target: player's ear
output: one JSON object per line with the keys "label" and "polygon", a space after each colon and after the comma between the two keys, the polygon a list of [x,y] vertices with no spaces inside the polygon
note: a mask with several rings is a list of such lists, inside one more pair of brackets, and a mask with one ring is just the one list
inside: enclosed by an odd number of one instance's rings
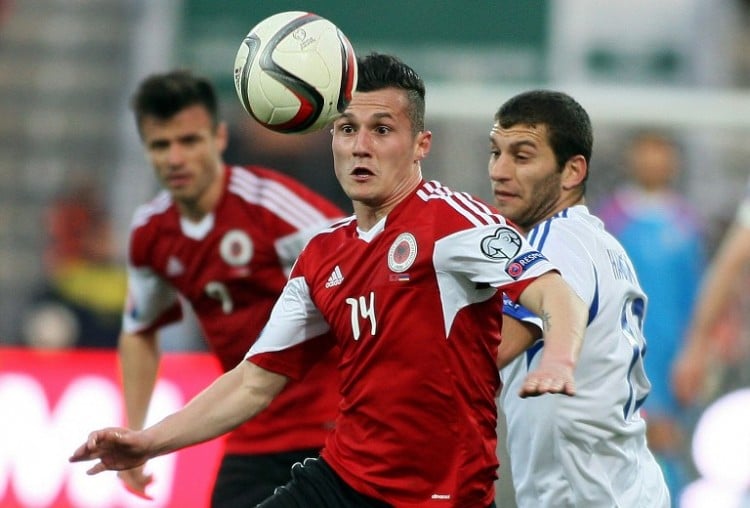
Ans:
{"label": "player's ear", "polygon": [[581,155],[576,155],[567,160],[563,168],[561,183],[564,190],[570,190],[582,185],[586,178],[588,170],[588,166],[585,158]]}
{"label": "player's ear", "polygon": [[215,136],[217,147],[221,153],[227,148],[229,138],[228,127],[226,122],[219,122],[216,127]]}
{"label": "player's ear", "polygon": [[432,135],[431,131],[422,131],[417,134],[415,154],[415,162],[418,162],[424,159],[428,154],[430,150],[431,146]]}

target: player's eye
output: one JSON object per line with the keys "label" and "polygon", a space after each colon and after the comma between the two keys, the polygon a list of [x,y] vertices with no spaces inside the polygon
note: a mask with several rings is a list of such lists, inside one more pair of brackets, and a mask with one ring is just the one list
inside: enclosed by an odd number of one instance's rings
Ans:
{"label": "player's eye", "polygon": [[528,161],[532,158],[529,154],[525,153],[517,153],[516,155],[515,153],[515,158],[517,161],[524,162]]}
{"label": "player's eye", "polygon": [[152,151],[162,151],[168,148],[169,144],[167,141],[153,141],[149,143],[148,144],[148,149]]}
{"label": "player's eye", "polygon": [[189,135],[191,136],[186,136],[182,138],[181,139],[181,143],[184,145],[190,146],[198,144],[201,140],[201,137],[197,135]]}

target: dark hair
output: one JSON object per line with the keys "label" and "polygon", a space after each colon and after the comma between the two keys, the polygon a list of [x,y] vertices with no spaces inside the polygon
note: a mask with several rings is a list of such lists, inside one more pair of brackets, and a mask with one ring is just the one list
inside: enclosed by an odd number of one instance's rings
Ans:
{"label": "dark hair", "polygon": [[357,92],[370,92],[390,88],[397,88],[405,91],[409,102],[409,114],[414,134],[424,130],[425,102],[425,86],[421,77],[410,67],[394,56],[376,53],[371,53],[367,56],[358,58],[358,71]]}
{"label": "dark hair", "polygon": [[628,143],[631,148],[641,143],[647,142],[661,145],[669,147],[679,153],[682,149],[677,139],[669,131],[650,127],[648,128],[638,128],[637,130],[630,132],[629,136]]}
{"label": "dark hair", "polygon": [[162,120],[168,119],[188,107],[195,105],[202,105],[211,115],[214,128],[219,122],[218,103],[216,93],[212,84],[207,78],[195,75],[188,70],[175,70],[162,74],[153,74],[142,81],[131,101],[131,106],[135,114],[136,122],[140,132],[143,119],[148,116],[152,116]]}
{"label": "dark hair", "polygon": [[546,90],[533,90],[516,95],[507,101],[500,107],[495,115],[495,121],[503,128],[509,128],[518,124],[535,125],[546,125],[550,144],[560,168],[572,157],[576,155],[582,155],[588,164],[591,158],[593,146],[593,130],[589,116],[583,107],[571,97],[565,93]]}

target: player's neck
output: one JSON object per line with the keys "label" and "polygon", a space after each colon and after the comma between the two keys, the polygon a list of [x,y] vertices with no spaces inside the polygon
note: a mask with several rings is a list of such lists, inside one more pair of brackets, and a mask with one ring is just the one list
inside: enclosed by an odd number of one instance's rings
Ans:
{"label": "player's neck", "polygon": [[205,216],[214,211],[222,197],[226,175],[223,163],[218,171],[218,175],[214,178],[206,189],[193,199],[189,199],[179,200],[176,202],[180,215],[191,222],[200,222]]}
{"label": "player's neck", "polygon": [[414,178],[404,181],[403,184],[393,190],[389,197],[381,201],[353,200],[353,209],[357,218],[357,225],[360,230],[364,231],[368,231],[391,212],[391,211],[403,201],[408,198],[421,183],[421,173],[417,172]]}
{"label": "player's neck", "polygon": [[551,218],[569,208],[580,205],[586,205],[585,196],[580,196],[576,198],[561,201],[540,219],[525,227],[517,224],[519,230],[525,235],[526,235],[535,227],[539,224]]}
{"label": "player's neck", "polygon": [[355,202],[353,207],[357,220],[357,227],[363,231],[368,231],[384,217],[388,214],[393,207],[384,208],[376,207],[372,207],[359,203]]}

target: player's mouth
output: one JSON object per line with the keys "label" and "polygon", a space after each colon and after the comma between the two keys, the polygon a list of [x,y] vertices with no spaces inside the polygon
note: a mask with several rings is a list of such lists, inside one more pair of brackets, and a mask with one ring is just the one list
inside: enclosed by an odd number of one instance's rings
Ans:
{"label": "player's mouth", "polygon": [[171,188],[178,188],[186,186],[191,181],[190,175],[186,174],[171,174],[166,177],[166,181],[167,185]]}
{"label": "player's mouth", "polygon": [[495,190],[493,194],[494,194],[496,200],[501,201],[506,201],[517,198],[518,196],[517,194],[513,193],[507,191]]}
{"label": "player's mouth", "polygon": [[357,180],[365,180],[371,177],[375,174],[369,169],[365,167],[360,166],[353,168],[349,174]]}

